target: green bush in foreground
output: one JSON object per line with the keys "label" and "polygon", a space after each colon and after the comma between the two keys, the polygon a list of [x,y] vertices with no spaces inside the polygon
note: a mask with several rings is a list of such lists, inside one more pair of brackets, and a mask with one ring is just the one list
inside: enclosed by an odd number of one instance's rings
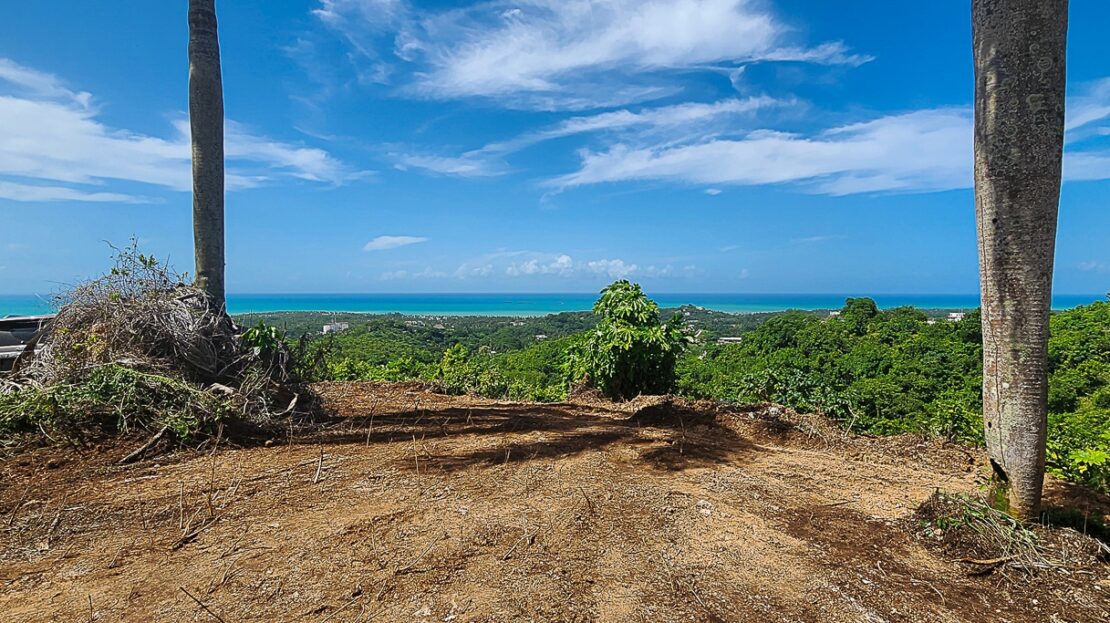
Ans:
{"label": "green bush in foreground", "polygon": [[40,429],[49,435],[57,433],[65,437],[80,437],[83,431],[96,429],[107,431],[159,430],[165,426],[182,439],[214,428],[217,423],[232,413],[233,405],[225,396],[200,390],[189,384],[170,377],[147,373],[114,364],[94,368],[82,381],[45,386],[30,385],[16,391],[0,395],[0,435],[6,436],[22,431]]}
{"label": "green bush in foreground", "polygon": [[677,358],[688,342],[680,315],[676,314],[665,323],[660,323],[658,306],[644,294],[639,285],[621,279],[605,288],[592,310],[599,318],[598,325],[570,348],[567,361],[568,380],[573,384],[586,379],[611,399],[628,399],[640,394],[663,394],[671,392],[675,385]]}

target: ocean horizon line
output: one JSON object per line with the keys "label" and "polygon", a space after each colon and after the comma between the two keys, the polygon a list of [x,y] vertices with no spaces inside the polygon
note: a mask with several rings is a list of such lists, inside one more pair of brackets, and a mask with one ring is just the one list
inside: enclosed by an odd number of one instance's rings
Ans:
{"label": "ocean horizon line", "polygon": [[[599,294],[595,292],[493,292],[475,293],[439,292],[415,293],[232,293],[228,295],[228,312],[234,315],[291,312],[398,314],[420,316],[535,316],[566,312],[590,311]],[[973,309],[980,305],[978,293],[724,293],[700,292],[648,293],[661,308],[673,308],[689,305],[730,313],[764,313],[791,309],[806,310],[840,309],[847,298],[871,297],[881,309],[910,305],[922,309]],[[48,297],[43,295],[0,295],[0,316],[45,314],[53,311]],[[1053,309],[1062,310],[1106,299],[1106,294],[1074,294],[1060,293],[1053,296]]]}

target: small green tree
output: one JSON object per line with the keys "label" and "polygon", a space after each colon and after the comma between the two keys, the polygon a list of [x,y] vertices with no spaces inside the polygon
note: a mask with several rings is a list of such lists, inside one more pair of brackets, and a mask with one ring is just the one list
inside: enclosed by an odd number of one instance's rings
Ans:
{"label": "small green tree", "polygon": [[568,351],[567,368],[569,381],[574,384],[586,379],[612,399],[626,399],[641,394],[663,394],[673,390],[676,379],[676,364],[679,355],[689,340],[683,330],[682,316],[677,313],[665,323],[660,323],[658,306],[645,295],[640,286],[621,279],[601,291],[601,296],[592,310],[599,319],[597,327],[589,332]]}

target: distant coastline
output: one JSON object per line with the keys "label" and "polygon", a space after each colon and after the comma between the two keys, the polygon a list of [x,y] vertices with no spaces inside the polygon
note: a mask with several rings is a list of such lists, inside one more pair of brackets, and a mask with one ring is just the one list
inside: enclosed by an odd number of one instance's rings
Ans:
{"label": "distant coastline", "polygon": [[[596,293],[500,293],[469,294],[447,293],[445,294],[233,294],[228,297],[229,312],[233,314],[268,313],[281,311],[326,312],[399,313],[407,315],[498,316],[536,316],[564,312],[589,311],[597,297]],[[924,309],[971,309],[979,306],[977,294],[759,294],[649,293],[661,307],[669,308],[692,305],[723,312],[736,313],[774,312],[789,309],[815,310],[840,308],[848,297],[869,296],[882,308],[910,305]],[[0,316],[42,314],[52,312],[48,297],[31,295],[0,295]],[[1101,294],[1061,294],[1054,296],[1053,309],[1066,309],[1105,299]]]}

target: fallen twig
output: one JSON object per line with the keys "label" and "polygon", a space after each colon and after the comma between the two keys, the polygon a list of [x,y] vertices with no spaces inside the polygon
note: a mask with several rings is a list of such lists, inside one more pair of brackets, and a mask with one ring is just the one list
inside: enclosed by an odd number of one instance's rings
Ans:
{"label": "fallen twig", "polygon": [[175,551],[179,549],[192,541],[203,531],[218,520],[214,517],[210,517],[204,521],[196,528],[183,534],[171,547],[171,551]]}
{"label": "fallen twig", "polygon": [[337,614],[361,599],[362,595],[360,594],[349,600],[347,603],[335,610],[319,622],[324,623],[333,618]]}
{"label": "fallen twig", "polygon": [[433,542],[428,545],[428,546],[421,554],[408,564],[400,568],[394,572],[394,575],[399,575],[412,572],[412,568],[426,556],[434,547],[435,543]]}
{"label": "fallen twig", "polygon": [[501,560],[504,561],[509,559],[520,544],[526,541],[528,546],[532,545],[534,542],[537,534],[534,530],[531,534],[527,533],[515,542],[511,548],[502,556]]}
{"label": "fallen twig", "polygon": [[320,455],[318,460],[317,467],[313,480],[313,485],[317,484],[320,480],[321,476],[324,453],[322,446],[321,445],[320,451]]}
{"label": "fallen twig", "polygon": [[966,563],[984,566],[995,566],[1014,559],[1017,556],[1011,555],[989,559],[982,559],[964,558],[958,559],[957,562]]}
{"label": "fallen twig", "polygon": [[164,426],[145,443],[140,447],[119,460],[118,464],[128,464],[138,459],[148,450],[160,441],[169,429],[169,426]]}
{"label": "fallen twig", "polygon": [[221,623],[226,623],[223,618],[218,615],[196,597],[188,591],[183,586],[179,586],[179,589],[185,593],[189,597],[200,607],[211,616]]}

